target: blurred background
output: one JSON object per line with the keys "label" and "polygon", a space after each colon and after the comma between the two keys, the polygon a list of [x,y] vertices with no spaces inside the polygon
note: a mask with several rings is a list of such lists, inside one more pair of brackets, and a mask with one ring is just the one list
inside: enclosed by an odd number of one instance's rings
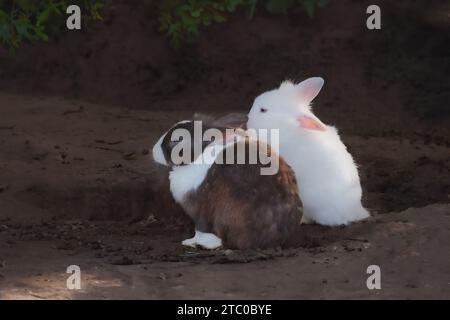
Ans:
{"label": "blurred background", "polygon": [[175,0],[151,1],[78,1],[83,13],[82,31],[70,31],[65,28],[65,1],[1,0],[0,37],[1,88],[24,95],[43,94],[58,95],[129,108],[209,110],[247,110],[255,95],[274,87],[287,78],[299,81],[309,76],[320,75],[326,79],[326,89],[318,98],[316,111],[325,121],[335,122],[347,132],[360,134],[379,133],[388,131],[409,132],[436,129],[449,123],[449,58],[450,2],[443,0],[417,1],[379,1],[383,29],[371,31],[366,28],[368,1],[348,0],[339,1],[321,0],[259,0],[187,1]]}

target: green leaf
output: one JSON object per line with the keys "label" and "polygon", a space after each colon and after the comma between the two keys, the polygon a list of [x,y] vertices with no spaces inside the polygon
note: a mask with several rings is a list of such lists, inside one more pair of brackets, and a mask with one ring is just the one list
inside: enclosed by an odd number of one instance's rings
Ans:
{"label": "green leaf", "polygon": [[33,36],[30,32],[31,29],[32,31],[32,26],[29,20],[23,18],[19,18],[19,19],[13,21],[16,30],[19,37],[22,38],[32,41],[35,40]]}
{"label": "green leaf", "polygon": [[44,24],[48,19],[50,12],[52,8],[51,7],[47,7],[47,8],[43,10],[40,14],[38,14],[36,21],[36,26],[40,26]]}
{"label": "green leaf", "polygon": [[217,14],[213,16],[213,20],[218,23],[221,23],[226,21],[226,18],[223,16],[219,14]]}
{"label": "green leaf", "polygon": [[278,14],[286,14],[290,8],[291,8],[294,3],[294,0],[269,0],[266,5],[266,9],[271,13]]}
{"label": "green leaf", "polygon": [[37,9],[36,3],[35,1],[25,0],[15,0],[15,4],[21,11],[25,11],[29,12],[34,10]]}
{"label": "green leaf", "polygon": [[303,3],[303,5],[309,17],[312,18],[314,17],[315,8],[316,2],[315,4],[315,0],[304,0]]}
{"label": "green leaf", "polygon": [[191,16],[195,18],[197,18],[201,16],[202,11],[201,7],[200,9],[195,10],[190,13]]}
{"label": "green leaf", "polygon": [[9,29],[8,25],[1,22],[0,23],[0,38],[2,41],[3,42],[8,42],[11,37],[10,29]]}
{"label": "green leaf", "polygon": [[38,38],[46,42],[48,42],[49,39],[47,35],[44,31],[44,30],[40,28],[36,28],[35,32]]}
{"label": "green leaf", "polygon": [[256,10],[257,0],[250,0],[248,4],[249,7],[248,12],[247,18],[249,19],[253,19],[254,15]]}
{"label": "green leaf", "polygon": [[329,0],[318,0],[318,4],[317,2],[318,7],[321,7],[322,8],[326,6],[327,4],[328,6]]}

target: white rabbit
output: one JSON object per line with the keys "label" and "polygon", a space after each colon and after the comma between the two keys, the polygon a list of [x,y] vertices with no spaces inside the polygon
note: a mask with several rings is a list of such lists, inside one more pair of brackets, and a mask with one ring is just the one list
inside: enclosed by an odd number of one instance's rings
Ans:
{"label": "white rabbit", "polygon": [[315,222],[319,224],[332,226],[348,224],[368,217],[369,213],[361,204],[362,192],[357,168],[352,157],[341,140],[335,127],[324,125],[311,111],[310,103],[318,94],[325,82],[322,78],[314,77],[297,84],[287,81],[283,82],[278,89],[268,91],[258,96],[255,100],[249,114],[247,125],[248,129],[279,129],[279,150],[280,154],[295,172],[298,183],[299,194],[303,204],[303,223]]}

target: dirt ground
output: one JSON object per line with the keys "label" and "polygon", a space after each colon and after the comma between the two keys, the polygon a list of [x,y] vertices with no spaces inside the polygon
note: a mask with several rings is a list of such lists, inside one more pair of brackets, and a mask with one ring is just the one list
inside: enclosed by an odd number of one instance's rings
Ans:
{"label": "dirt ground", "polygon": [[[438,195],[443,182],[449,181],[448,146],[423,141],[417,138],[410,139],[395,137],[373,138],[353,136],[344,137],[352,150],[357,150],[366,191],[365,204],[371,209],[373,217],[368,221],[345,228],[329,228],[306,225],[297,245],[292,249],[237,252],[222,250],[212,252],[182,248],[179,242],[192,234],[192,226],[170,199],[167,183],[167,170],[151,162],[148,149],[162,129],[179,116],[179,112],[173,113],[122,109],[92,105],[58,98],[25,98],[1,93],[0,97],[6,117],[2,119],[1,159],[2,181],[0,199],[2,214],[0,221],[0,297],[5,299],[26,298],[340,298],[450,298],[450,206]],[[366,268],[373,263],[381,266],[383,274],[383,289],[373,293],[366,288]],[[66,267],[72,264],[79,265],[83,275],[82,290],[74,292],[66,289]],[[430,203],[437,200],[444,203],[394,213],[387,210]],[[392,151],[380,154],[380,148]]]}
{"label": "dirt ground", "polygon": [[[13,58],[0,51],[0,299],[221,298],[355,298],[439,298],[450,298],[450,70],[450,21],[445,17],[450,10],[445,1],[429,1],[427,6],[406,1],[379,1],[383,11],[383,30],[373,33],[364,28],[366,2],[343,1],[347,6],[333,2],[309,21],[302,12],[294,12],[284,18],[268,16],[261,12],[251,22],[240,17],[206,31],[198,42],[174,53],[163,37],[146,24],[146,8],[121,1],[111,1],[114,5],[106,11],[104,23],[92,25],[82,33],[68,34],[51,43],[23,49]],[[175,121],[192,118],[197,111],[217,115],[247,111],[254,96],[277,85],[284,78],[302,79],[313,74],[326,78],[325,87],[314,106],[317,113],[326,123],[335,124],[359,166],[364,195],[363,203],[372,213],[370,220],[344,228],[305,226],[294,248],[256,251],[203,251],[183,248],[179,243],[193,233],[193,226],[168,193],[167,169],[153,163],[149,151],[156,138]],[[82,273],[82,289],[73,291],[66,289],[66,267],[73,264],[80,265]],[[382,290],[368,290],[366,269],[371,264],[379,265],[382,273]]]}

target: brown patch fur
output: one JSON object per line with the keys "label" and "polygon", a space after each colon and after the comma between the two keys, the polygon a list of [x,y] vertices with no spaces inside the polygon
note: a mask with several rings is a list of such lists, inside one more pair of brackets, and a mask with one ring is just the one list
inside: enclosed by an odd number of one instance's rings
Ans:
{"label": "brown patch fur", "polygon": [[[221,238],[225,247],[238,249],[261,248],[284,246],[298,229],[302,214],[300,201],[297,191],[297,186],[294,173],[284,160],[274,155],[279,161],[279,172],[274,175],[260,175],[260,168],[264,166],[260,163],[256,164],[213,164],[203,182],[196,191],[187,194],[182,204],[186,212],[194,221],[197,230],[212,233]],[[238,143],[246,143],[246,151],[250,145],[258,143],[245,140]],[[236,144],[227,148],[222,152],[226,152],[231,148],[236,147]]]}

